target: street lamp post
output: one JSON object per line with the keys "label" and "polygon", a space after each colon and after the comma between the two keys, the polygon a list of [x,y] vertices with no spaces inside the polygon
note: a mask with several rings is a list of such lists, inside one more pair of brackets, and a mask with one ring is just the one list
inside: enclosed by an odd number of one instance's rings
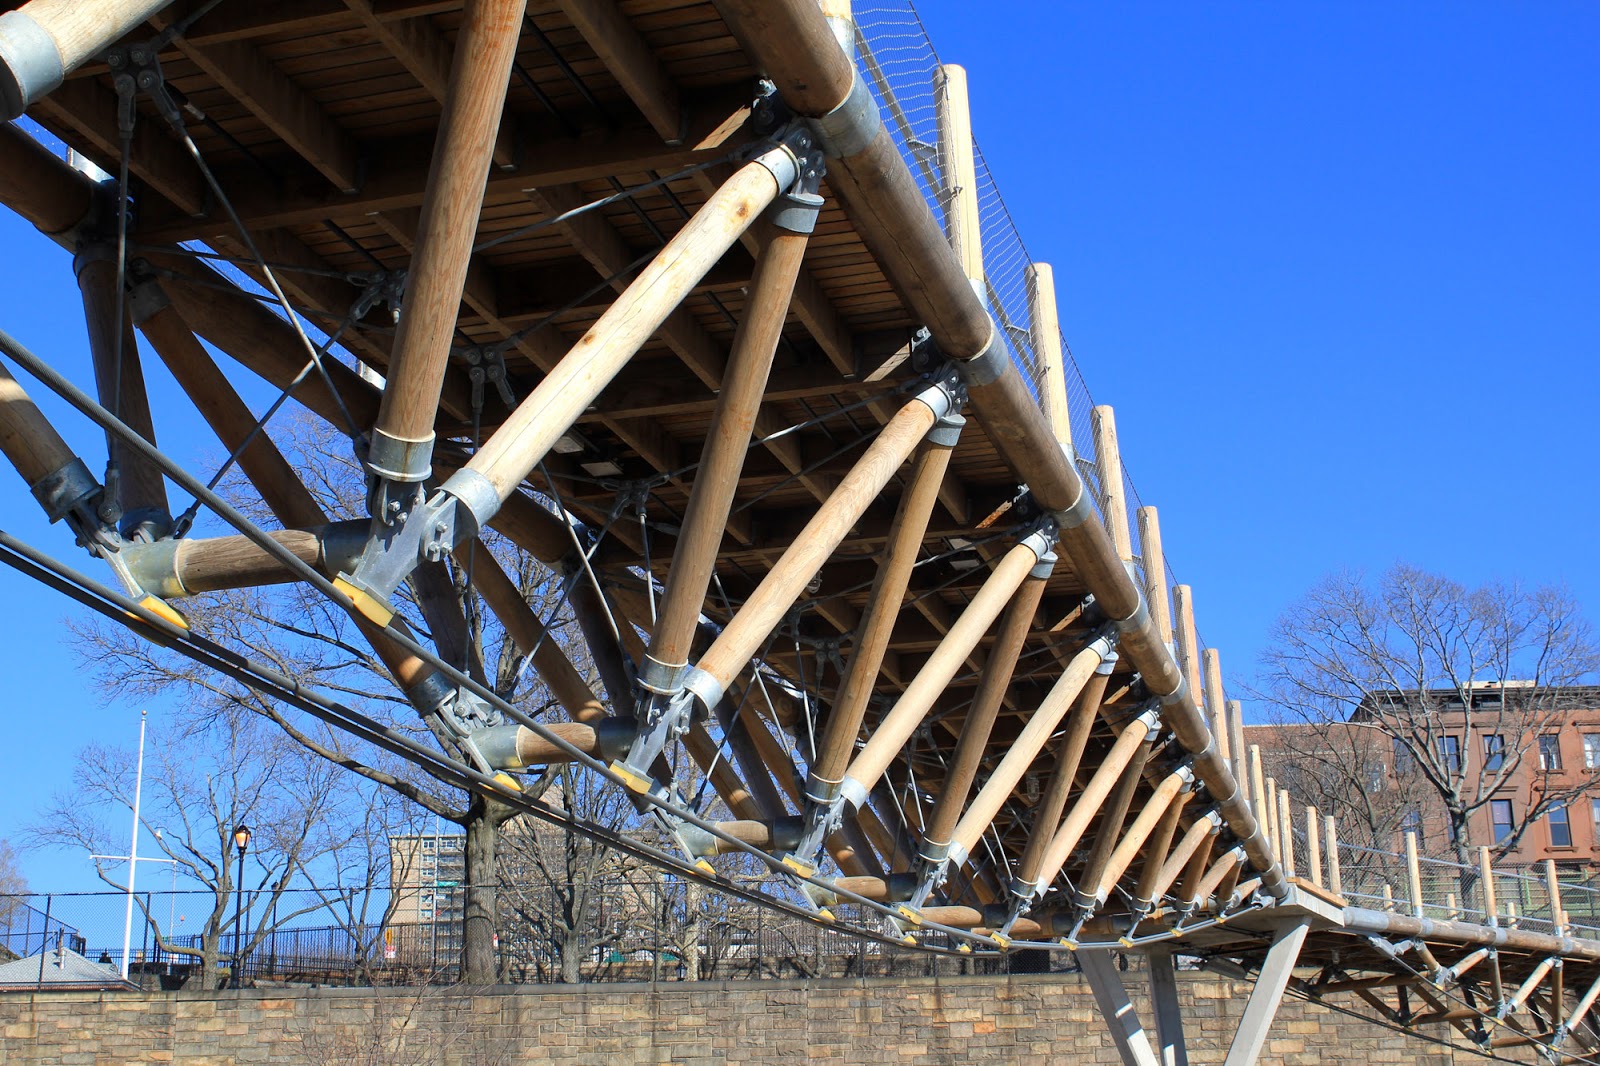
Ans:
{"label": "street lamp post", "polygon": [[242,945],[241,926],[243,878],[244,862],[252,832],[246,824],[240,824],[235,829],[233,837],[238,853],[238,879],[236,887],[235,946],[232,979],[232,985],[236,988],[241,987]]}

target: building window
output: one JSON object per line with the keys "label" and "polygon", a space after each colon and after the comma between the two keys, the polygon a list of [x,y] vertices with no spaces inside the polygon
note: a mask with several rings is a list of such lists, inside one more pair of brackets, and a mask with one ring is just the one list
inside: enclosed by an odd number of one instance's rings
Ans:
{"label": "building window", "polygon": [[1490,805],[1494,839],[1494,844],[1499,845],[1510,837],[1513,831],[1513,817],[1512,802],[1508,800],[1492,800]]}
{"label": "building window", "polygon": [[1546,818],[1549,829],[1551,847],[1572,847],[1572,836],[1569,818],[1565,803],[1563,802],[1551,807],[1547,813]]}
{"label": "building window", "polygon": [[1592,821],[1595,841],[1600,842],[1600,799],[1591,799],[1591,805]]}
{"label": "building window", "polygon": [[1538,744],[1540,768],[1545,771],[1560,771],[1562,767],[1559,745],[1559,736],[1555,734],[1541,734],[1538,739]]}
{"label": "building window", "polygon": [[1583,734],[1584,764],[1586,769],[1600,769],[1600,734]]}
{"label": "building window", "polygon": [[1393,742],[1393,769],[1396,774],[1409,773],[1415,764],[1411,752],[1405,741],[1399,737],[1394,737]]}
{"label": "building window", "polygon": [[1419,809],[1415,807],[1408,807],[1404,813],[1400,825],[1401,834],[1410,833],[1416,835],[1420,841],[1422,830],[1422,817]]}
{"label": "building window", "polygon": [[1368,763],[1365,767],[1366,788],[1369,793],[1379,793],[1385,788],[1385,774],[1383,764],[1379,761],[1372,763]]}
{"label": "building window", "polygon": [[1460,737],[1446,735],[1438,738],[1437,742],[1440,762],[1447,773],[1460,773],[1461,766]]}
{"label": "building window", "polygon": [[1498,772],[1503,767],[1505,755],[1505,740],[1502,734],[1485,734],[1483,738],[1484,772]]}

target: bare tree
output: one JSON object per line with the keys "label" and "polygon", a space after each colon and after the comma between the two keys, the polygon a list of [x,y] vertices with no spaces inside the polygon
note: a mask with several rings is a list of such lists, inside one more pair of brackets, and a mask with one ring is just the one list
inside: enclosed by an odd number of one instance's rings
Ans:
{"label": "bare tree", "polygon": [[[430,814],[465,830],[465,918],[461,980],[477,984],[492,984],[500,974],[495,951],[500,883],[496,860],[504,825],[516,815],[514,808],[430,776],[410,762],[331,733],[297,711],[113,626],[82,626],[78,631],[80,652],[97,667],[106,689],[121,695],[181,694],[197,722],[246,712],[270,724],[301,749],[356,778],[379,786]],[[289,676],[319,688],[383,724],[465,761],[464,752],[440,719],[422,720],[396,689],[385,668],[346,615],[309,587],[291,585],[214,593],[184,601],[184,609],[197,631]],[[453,562],[427,565],[397,593],[403,612],[421,619],[438,644],[440,656],[534,717],[556,706],[543,682],[527,668],[528,657],[480,607],[469,586],[467,568]],[[327,513],[359,513],[364,509],[361,471],[328,427],[307,417],[274,423],[278,442]],[[589,660],[569,637],[570,618],[564,620],[557,576],[505,540],[491,537],[488,547],[540,616],[549,619],[549,639],[561,642],[582,671]],[[238,504],[249,510],[251,497],[236,483]],[[425,596],[419,589],[423,579],[433,583]]]}
{"label": "bare tree", "polygon": [[[1377,839],[1399,827],[1395,815],[1423,801],[1437,808],[1458,861],[1471,865],[1469,823],[1526,766],[1533,769],[1533,788],[1511,828],[1496,843],[1501,856],[1514,849],[1530,826],[1557,805],[1565,804],[1600,783],[1600,769],[1555,778],[1538,763],[1538,739],[1554,729],[1572,699],[1570,688],[1594,676],[1600,657],[1591,628],[1566,589],[1491,583],[1474,589],[1409,566],[1396,566],[1371,585],[1359,574],[1336,574],[1324,580],[1279,620],[1264,660],[1264,696],[1285,722],[1302,724],[1305,750],[1297,772],[1330,808]],[[1398,797],[1375,799],[1369,778],[1373,764],[1384,764],[1382,746],[1389,745]],[[1339,752],[1349,766],[1306,765]]]}
{"label": "bare tree", "polygon": [[0,929],[6,926],[19,905],[26,902],[21,898],[29,892],[28,883],[22,872],[19,858],[16,851],[8,840],[0,838]]}
{"label": "bare tree", "polygon": [[28,883],[21,870],[20,859],[8,839],[0,839],[0,896],[22,895],[28,893]]}
{"label": "bare tree", "polygon": [[[584,979],[583,962],[619,941],[630,926],[649,915],[649,907],[639,898],[638,865],[601,841],[582,835],[570,827],[524,821],[502,838],[504,849],[500,865],[505,906],[503,942],[510,948],[508,960],[541,977],[552,976],[565,983],[578,983]],[[634,817],[633,807],[618,790],[607,787],[591,773],[568,765],[555,772],[543,797],[546,803],[584,812],[585,817],[615,830]]]}
{"label": "bare tree", "polygon": [[[317,864],[328,852],[338,832],[337,770],[304,756],[294,746],[244,717],[223,728],[188,734],[154,730],[146,760],[140,821],[164,857],[175,862],[187,883],[199,886],[210,898],[195,945],[177,943],[155,913],[144,916],[163,951],[194,959],[208,975],[217,975],[223,958],[247,957],[273,929],[312,908],[279,908],[280,903],[300,872]],[[55,798],[29,833],[32,844],[66,846],[102,855],[124,846],[122,813],[132,808],[135,770],[133,752],[94,744],[80,752],[72,790]],[[242,824],[252,827],[244,883],[240,885],[235,829]],[[251,906],[237,945],[231,941],[241,887]],[[121,891],[122,864],[97,865],[101,880]]]}

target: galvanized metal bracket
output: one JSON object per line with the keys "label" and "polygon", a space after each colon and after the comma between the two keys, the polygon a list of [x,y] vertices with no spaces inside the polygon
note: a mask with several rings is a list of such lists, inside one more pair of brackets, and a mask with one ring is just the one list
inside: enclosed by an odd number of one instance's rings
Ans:
{"label": "galvanized metal bracket", "polygon": [[[394,500],[399,506],[388,520],[375,515],[367,543],[352,571],[339,573],[333,584],[348,596],[362,614],[379,626],[387,626],[395,613],[389,598],[421,561],[440,561],[457,545],[477,535],[499,508],[500,500],[492,484],[483,475],[467,468],[455,472],[431,497],[424,498],[422,485],[415,484],[410,498]],[[409,483],[394,481],[385,483],[398,486]]]}
{"label": "galvanized metal bracket", "polygon": [[869,147],[884,126],[870,88],[856,70],[849,91],[844,100],[826,114],[810,121],[818,142],[830,158],[842,158],[856,155]]}

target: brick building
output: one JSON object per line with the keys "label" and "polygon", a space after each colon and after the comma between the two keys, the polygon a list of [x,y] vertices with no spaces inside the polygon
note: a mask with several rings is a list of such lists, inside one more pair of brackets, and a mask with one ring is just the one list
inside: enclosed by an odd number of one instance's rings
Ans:
{"label": "brick building", "polygon": [[1423,852],[1442,856],[1453,850],[1446,813],[1435,780],[1452,779],[1468,801],[1485,800],[1468,816],[1466,844],[1506,849],[1499,862],[1525,865],[1552,858],[1564,866],[1600,868],[1600,686],[1541,688],[1531,682],[1473,683],[1469,688],[1381,692],[1364,700],[1346,721],[1245,726],[1245,744],[1261,746],[1265,770],[1290,789],[1295,799],[1339,815],[1347,840],[1365,836],[1374,847],[1399,850],[1402,832],[1416,830]]}

